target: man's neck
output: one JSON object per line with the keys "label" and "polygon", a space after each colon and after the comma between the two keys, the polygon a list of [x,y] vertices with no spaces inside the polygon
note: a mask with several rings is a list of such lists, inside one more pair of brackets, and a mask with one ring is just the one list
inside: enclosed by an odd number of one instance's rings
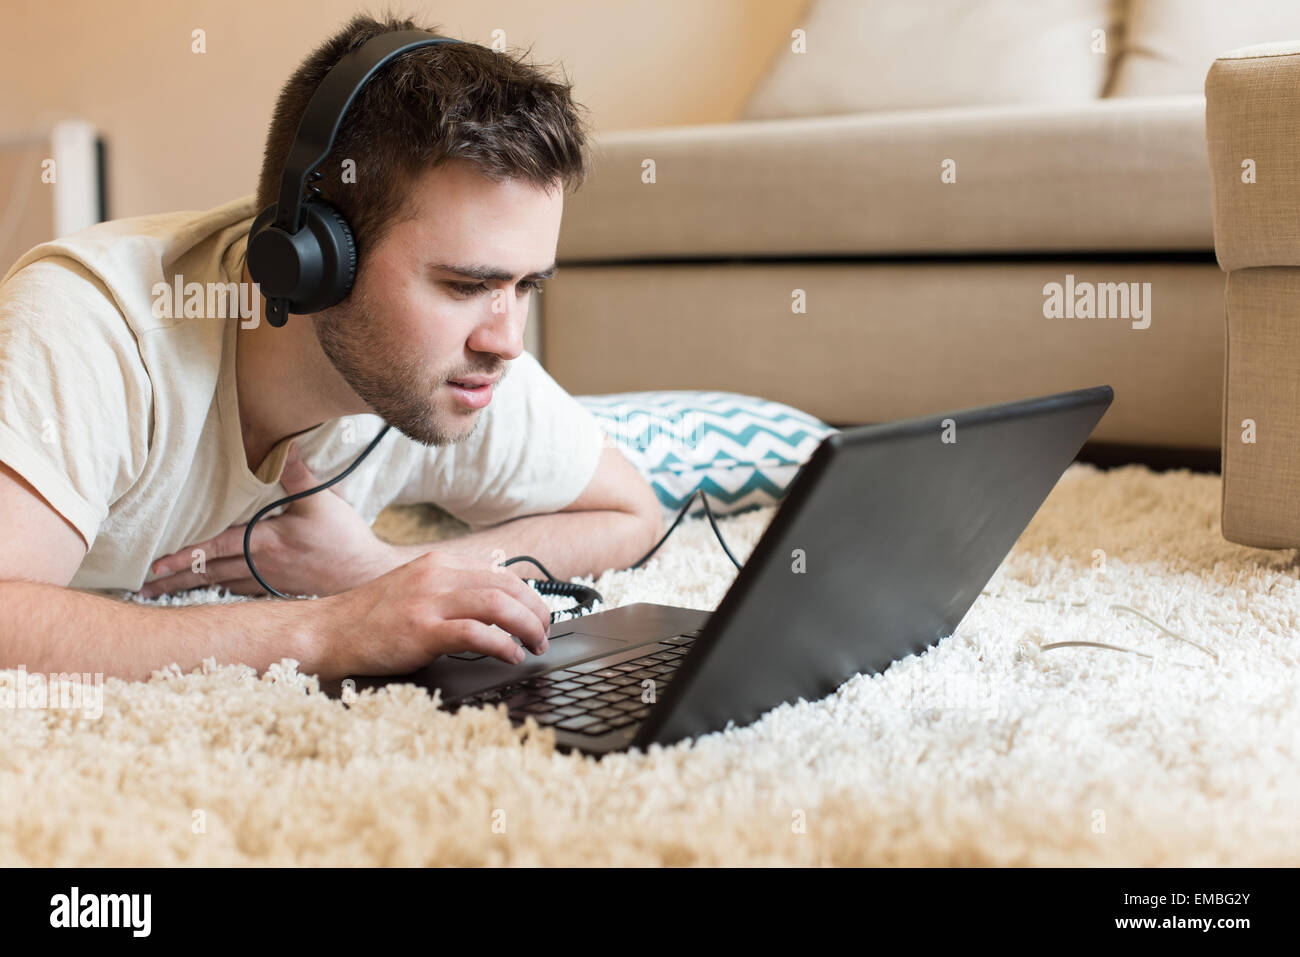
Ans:
{"label": "man's neck", "polygon": [[[327,420],[359,411],[347,398],[360,402],[349,390],[339,388],[336,374],[321,351],[310,324],[310,317],[292,316],[285,326],[276,329],[266,322],[264,303],[259,321],[249,328],[241,320],[236,339],[237,343],[235,364],[240,428],[249,469],[255,473],[273,448],[284,439],[312,428]],[[245,266],[241,280],[247,284],[252,280]],[[331,396],[325,383],[333,385],[335,394]]]}

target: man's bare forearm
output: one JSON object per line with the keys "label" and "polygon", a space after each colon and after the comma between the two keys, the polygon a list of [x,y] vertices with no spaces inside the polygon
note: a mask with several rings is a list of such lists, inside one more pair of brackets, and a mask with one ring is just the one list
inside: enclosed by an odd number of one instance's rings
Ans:
{"label": "man's bare forearm", "polygon": [[[640,559],[662,534],[662,525],[635,513],[612,511],[561,512],[519,518],[494,527],[442,542],[397,547],[402,560],[408,561],[432,550],[490,563],[521,555],[528,555],[542,562],[553,575],[560,579],[599,574],[610,568],[623,569]],[[529,563],[517,563],[508,568],[523,578],[541,578],[541,572]]]}
{"label": "man's bare forearm", "polygon": [[239,662],[262,670],[285,657],[294,658],[308,666],[310,640],[308,602],[254,602],[172,608],[153,608],[53,585],[19,581],[0,581],[0,605],[5,611],[0,623],[0,669],[24,667],[30,672],[87,672],[132,679],[144,679],[157,669],[176,662],[185,672],[213,657],[219,664]]}

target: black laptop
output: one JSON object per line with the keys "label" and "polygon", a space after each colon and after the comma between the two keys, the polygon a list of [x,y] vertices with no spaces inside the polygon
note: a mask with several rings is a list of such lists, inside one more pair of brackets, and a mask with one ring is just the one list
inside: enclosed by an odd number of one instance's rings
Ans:
{"label": "black laptop", "polygon": [[821,699],[857,673],[876,673],[952,634],[1113,400],[1112,388],[1100,387],[839,432],[826,437],[797,477],[782,505],[714,613],[649,603],[633,604],[552,625],[548,650],[516,666],[476,653],[444,656],[410,676],[355,679],[359,688],[398,680],[441,690],[445,708],[503,704],[516,724],[530,718],[555,731],[558,746],[593,754],[673,742],[751,722],[783,702]]}

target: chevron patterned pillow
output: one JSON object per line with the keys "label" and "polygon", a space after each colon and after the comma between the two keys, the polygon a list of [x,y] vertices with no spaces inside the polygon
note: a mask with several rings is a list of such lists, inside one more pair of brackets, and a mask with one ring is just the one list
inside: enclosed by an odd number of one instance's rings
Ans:
{"label": "chevron patterned pillow", "polygon": [[812,416],[785,405],[760,398],[724,392],[692,391],[660,391],[574,397],[597,418],[613,444],[622,450],[652,486],[667,516],[674,517],[697,488],[704,490],[715,513],[722,514],[778,502],[822,439],[836,430]]}

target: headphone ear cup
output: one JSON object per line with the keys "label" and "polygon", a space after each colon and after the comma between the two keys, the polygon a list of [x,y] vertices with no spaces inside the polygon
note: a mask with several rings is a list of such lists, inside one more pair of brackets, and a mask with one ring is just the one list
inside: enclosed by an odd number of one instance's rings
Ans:
{"label": "headphone ear cup", "polygon": [[[321,200],[313,200],[304,205],[305,216],[304,231],[310,233],[316,242],[308,244],[305,254],[319,257],[318,281],[310,289],[304,290],[300,300],[295,300],[290,311],[300,314],[314,313],[334,305],[346,298],[354,285],[357,266],[357,255],[354,237],[349,224],[341,212],[331,205]],[[314,270],[304,269],[304,273],[311,274]]]}

